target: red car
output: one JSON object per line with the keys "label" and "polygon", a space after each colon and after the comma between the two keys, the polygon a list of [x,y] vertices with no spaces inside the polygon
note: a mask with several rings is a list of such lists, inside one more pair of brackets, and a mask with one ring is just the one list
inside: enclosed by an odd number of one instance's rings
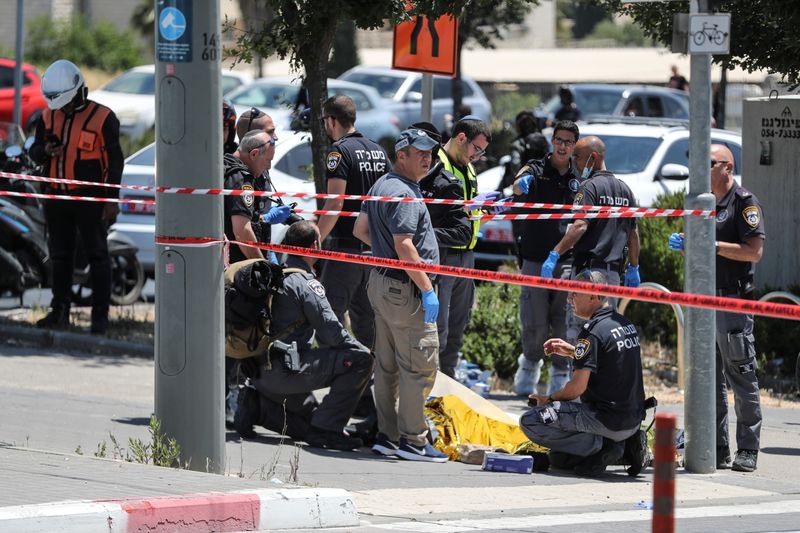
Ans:
{"label": "red car", "polygon": [[[23,79],[21,95],[22,107],[21,127],[27,131],[33,131],[33,127],[42,109],[46,108],[46,102],[41,91],[41,79],[34,65],[22,64]],[[16,62],[10,59],[0,58],[0,121],[11,122],[13,118],[14,100],[14,70]]]}

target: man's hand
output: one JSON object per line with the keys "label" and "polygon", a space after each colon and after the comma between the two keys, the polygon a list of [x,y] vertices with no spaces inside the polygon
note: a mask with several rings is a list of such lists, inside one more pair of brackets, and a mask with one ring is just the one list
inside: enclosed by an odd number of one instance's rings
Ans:
{"label": "man's hand", "polygon": [[292,207],[285,205],[280,206],[272,206],[266,213],[262,215],[262,220],[270,224],[280,224],[286,221],[292,213]]}
{"label": "man's hand", "polygon": [[516,184],[520,191],[524,194],[528,194],[530,188],[530,184],[534,177],[530,174],[523,174],[518,180]]}
{"label": "man's hand", "polygon": [[59,143],[51,142],[47,142],[44,147],[44,151],[47,156],[53,158],[61,157],[64,151],[64,147]]}
{"label": "man's hand", "polygon": [[549,254],[547,260],[543,263],[541,268],[540,277],[547,278],[553,278],[553,272],[560,257],[560,254],[553,249]]}
{"label": "man's hand", "polygon": [[638,265],[634,266],[629,264],[626,269],[624,282],[625,286],[635,288],[640,286],[641,280]]}
{"label": "man's hand", "polygon": [[544,395],[534,394],[530,394],[528,397],[528,404],[533,407],[538,406],[542,406],[546,405],[550,403],[548,396]]}
{"label": "man's hand", "polygon": [[101,218],[105,221],[110,225],[114,223],[120,211],[119,205],[116,203],[108,202],[103,205],[103,212]]}
{"label": "man's hand", "polygon": [[675,251],[683,251],[684,249],[685,238],[683,233],[674,233],[670,235],[668,242],[669,249]]}
{"label": "man's hand", "polygon": [[574,357],[574,351],[575,349],[573,345],[559,338],[550,338],[543,345],[544,352],[546,356],[554,355],[558,355],[570,357]]}
{"label": "man's hand", "polygon": [[439,307],[439,303],[438,298],[434,290],[431,289],[422,293],[422,305],[425,313],[424,320],[427,323],[436,323],[438,317]]}

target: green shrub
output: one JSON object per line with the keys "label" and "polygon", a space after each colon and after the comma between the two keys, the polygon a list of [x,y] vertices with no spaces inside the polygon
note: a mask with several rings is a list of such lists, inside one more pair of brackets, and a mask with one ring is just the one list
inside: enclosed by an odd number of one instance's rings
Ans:
{"label": "green shrub", "polygon": [[108,72],[114,72],[132,67],[142,62],[142,52],[134,34],[128,31],[121,32],[109,22],[101,21],[91,24],[84,17],[76,17],[70,20],[50,20],[49,16],[44,15],[30,21],[27,28],[26,49],[26,59],[39,65],[47,65],[58,59],[67,59],[79,65],[98,69]]}
{"label": "green shrub", "polygon": [[[755,346],[759,361],[758,375],[761,380],[764,376],[776,377],[787,377],[794,374],[799,349],[797,341],[800,337],[800,321],[759,316],[754,316],[754,325]],[[756,299],[774,290],[784,290],[800,296],[800,286],[795,285],[785,289],[766,288],[762,291],[757,292]],[[774,300],[775,303],[789,303],[784,300]],[[766,364],[775,362],[771,365]]]}
{"label": "green shrub", "polygon": [[153,127],[152,129],[147,130],[141,138],[137,139],[133,139],[126,135],[120,135],[120,144],[124,157],[126,158],[143,148],[149,145],[155,141],[155,132]]}
{"label": "green shrub", "polygon": [[504,379],[513,376],[516,369],[518,355],[522,352],[520,323],[518,311],[520,286],[503,283],[487,283],[478,283],[476,290],[476,305],[473,309],[466,332],[462,350],[467,360],[479,364],[482,368],[494,370],[499,377]]}

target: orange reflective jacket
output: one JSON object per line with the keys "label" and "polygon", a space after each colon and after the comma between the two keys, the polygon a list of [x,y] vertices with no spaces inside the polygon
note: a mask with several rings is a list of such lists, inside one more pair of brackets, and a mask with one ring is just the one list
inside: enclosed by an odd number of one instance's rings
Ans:
{"label": "orange reflective jacket", "polygon": [[[65,149],[60,157],[51,157],[48,172],[49,177],[83,181],[104,182],[108,180],[108,155],[106,151],[106,143],[102,131],[104,123],[111,112],[108,108],[95,102],[89,101],[84,109],[75,112],[70,116],[59,110],[45,111],[43,117],[45,131],[56,136]],[[85,187],[85,185],[67,185],[68,190]]]}

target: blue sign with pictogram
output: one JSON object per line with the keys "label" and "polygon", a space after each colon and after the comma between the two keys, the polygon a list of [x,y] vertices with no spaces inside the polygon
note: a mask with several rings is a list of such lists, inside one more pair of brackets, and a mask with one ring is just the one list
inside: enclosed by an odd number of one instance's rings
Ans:
{"label": "blue sign with pictogram", "polygon": [[192,62],[192,33],[191,29],[192,9],[192,0],[157,0],[158,29],[157,33],[156,54],[159,61],[168,62]]}

